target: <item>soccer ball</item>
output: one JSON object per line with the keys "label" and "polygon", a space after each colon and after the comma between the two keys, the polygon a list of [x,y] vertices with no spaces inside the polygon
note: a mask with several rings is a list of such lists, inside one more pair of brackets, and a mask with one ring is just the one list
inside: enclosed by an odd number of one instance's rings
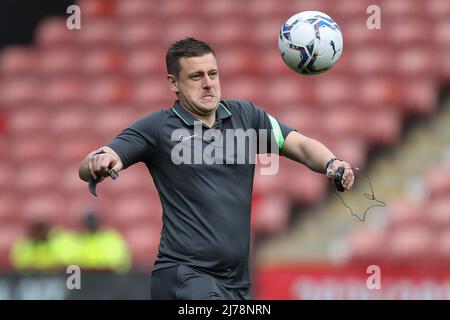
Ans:
{"label": "soccer ball", "polygon": [[282,27],[279,34],[278,43],[278,47],[283,60],[287,66],[295,72],[307,75],[313,75],[322,73],[328,70],[334,66],[342,55],[343,47],[343,39],[341,31],[336,22],[330,16],[318,11],[304,11],[291,16]]}

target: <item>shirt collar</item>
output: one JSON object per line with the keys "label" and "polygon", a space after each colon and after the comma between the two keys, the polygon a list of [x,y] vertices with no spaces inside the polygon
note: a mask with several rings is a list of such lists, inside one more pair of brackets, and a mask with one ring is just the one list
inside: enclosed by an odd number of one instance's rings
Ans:
{"label": "shirt collar", "polygon": [[[173,112],[187,125],[189,126],[193,126],[195,121],[200,121],[197,119],[190,113],[184,108],[181,105],[177,99],[172,107]],[[224,101],[220,101],[219,104],[218,108],[216,110],[216,118],[222,120],[231,116],[232,115],[231,113],[225,105]]]}

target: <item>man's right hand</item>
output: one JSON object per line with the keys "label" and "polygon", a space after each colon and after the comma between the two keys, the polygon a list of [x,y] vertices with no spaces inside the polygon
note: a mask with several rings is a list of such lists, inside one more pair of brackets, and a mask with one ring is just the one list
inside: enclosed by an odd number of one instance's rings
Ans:
{"label": "man's right hand", "polygon": [[[91,152],[82,162],[79,171],[79,175],[81,179],[88,182],[91,177],[95,179],[99,179],[103,180],[103,178],[109,176],[108,171],[113,168],[117,173],[123,168],[123,164],[116,152],[110,148],[104,146],[98,150]],[[103,150],[105,153],[95,154]]]}

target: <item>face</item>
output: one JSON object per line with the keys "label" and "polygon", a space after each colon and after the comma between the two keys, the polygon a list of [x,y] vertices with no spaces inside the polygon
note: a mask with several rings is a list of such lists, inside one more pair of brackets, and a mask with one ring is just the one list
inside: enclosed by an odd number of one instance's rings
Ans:
{"label": "face", "polygon": [[180,67],[180,71],[178,79],[173,75],[168,74],[169,85],[172,91],[176,93],[181,104],[192,113],[201,116],[207,116],[214,113],[219,103],[221,96],[220,86],[217,62],[215,56],[211,53],[198,57],[184,57],[179,60]]}

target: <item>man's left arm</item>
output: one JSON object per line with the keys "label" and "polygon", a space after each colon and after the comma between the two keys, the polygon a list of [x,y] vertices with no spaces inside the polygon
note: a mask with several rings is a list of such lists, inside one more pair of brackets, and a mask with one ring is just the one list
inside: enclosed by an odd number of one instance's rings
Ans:
{"label": "man's left arm", "polygon": [[[303,135],[296,131],[291,131],[286,138],[282,147],[280,154],[290,159],[303,164],[313,171],[325,174],[326,172],[326,166],[329,160],[336,157],[327,147],[320,142],[316,140]],[[343,185],[346,189],[350,189],[353,185],[354,181],[354,175],[350,165],[346,161],[336,160],[330,165],[334,173],[339,167],[344,166],[345,169],[343,177]]]}

